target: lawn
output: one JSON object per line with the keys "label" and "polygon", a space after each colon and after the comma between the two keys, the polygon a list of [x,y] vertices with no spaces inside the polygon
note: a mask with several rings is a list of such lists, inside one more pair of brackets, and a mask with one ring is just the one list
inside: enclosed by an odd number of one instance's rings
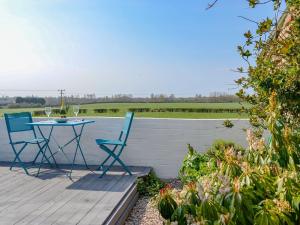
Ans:
{"label": "lawn", "polygon": [[[189,109],[193,111],[193,109],[206,109],[210,110],[231,109],[240,109],[242,106],[240,103],[98,103],[94,104],[86,104],[79,107],[82,109],[86,109],[88,112],[79,114],[79,116],[104,116],[117,117],[122,116],[130,109],[149,109],[152,111],[146,112],[137,112],[134,114],[138,117],[168,118],[181,118],[210,119],[208,118],[214,119],[221,118],[219,119],[234,118],[248,118],[247,114],[243,113],[241,114],[236,112],[177,112],[176,109]],[[32,112],[37,111],[43,111],[45,108],[17,108],[19,109],[1,108],[0,113],[2,116],[4,112],[13,112],[28,111]],[[162,109],[170,109],[174,109],[175,112],[160,112],[158,111]],[[95,112],[94,109],[105,109],[107,112],[97,113]],[[72,116],[73,114],[71,105],[68,116]],[[112,112],[112,110],[117,109],[116,112]],[[242,104],[246,107],[250,105]]]}

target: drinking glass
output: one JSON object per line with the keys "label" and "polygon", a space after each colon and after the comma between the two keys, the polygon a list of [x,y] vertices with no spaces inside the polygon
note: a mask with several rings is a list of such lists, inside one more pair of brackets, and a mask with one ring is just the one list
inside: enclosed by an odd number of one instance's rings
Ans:
{"label": "drinking glass", "polygon": [[49,118],[52,110],[51,107],[45,107],[45,112],[48,118]]}
{"label": "drinking glass", "polygon": [[75,117],[77,117],[79,112],[80,106],[78,105],[74,105],[73,107],[73,111],[75,115]]}

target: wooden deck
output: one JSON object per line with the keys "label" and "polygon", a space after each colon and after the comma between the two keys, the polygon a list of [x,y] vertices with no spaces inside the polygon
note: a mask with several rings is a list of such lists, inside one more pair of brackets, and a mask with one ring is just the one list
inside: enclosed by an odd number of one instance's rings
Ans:
{"label": "wooden deck", "polygon": [[148,173],[151,169],[143,167],[136,167],[131,169],[134,171],[134,176],[125,175],[123,171],[119,170],[115,170],[103,178],[99,179],[99,175],[83,169],[75,169],[72,175],[72,180],[67,176],[65,169],[43,169],[39,177],[34,176],[37,169],[33,168],[29,170],[33,175],[27,176],[21,168],[15,168],[10,172],[8,165],[2,163],[0,166],[0,225],[25,224],[31,225],[40,224],[46,225],[51,224],[71,225],[76,224],[82,225],[107,224],[122,224],[134,202],[137,198],[136,185],[135,183],[137,176],[142,176]]}

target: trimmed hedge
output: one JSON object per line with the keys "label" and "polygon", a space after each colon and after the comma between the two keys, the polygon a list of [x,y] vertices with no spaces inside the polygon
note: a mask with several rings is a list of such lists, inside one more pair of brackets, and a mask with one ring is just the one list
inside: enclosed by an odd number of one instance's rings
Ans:
{"label": "trimmed hedge", "polygon": [[113,108],[108,110],[113,113],[118,113],[120,110],[121,109]]}
{"label": "trimmed hedge", "polygon": [[45,111],[33,111],[33,116],[45,116],[45,114],[46,116]]}
{"label": "trimmed hedge", "polygon": [[[137,113],[154,112],[167,112],[172,113],[170,112],[189,113],[242,113],[243,111],[242,109],[236,108],[129,108],[128,111]],[[116,108],[111,108],[109,109],[103,108],[101,109],[93,109],[94,113],[98,114],[105,113],[117,113],[121,111],[120,109]],[[44,111],[34,111],[33,114],[35,116],[43,116],[45,115]],[[88,109],[80,109],[78,114],[86,114],[88,113]],[[60,109],[52,109],[52,113],[55,114],[60,114]]]}
{"label": "trimmed hedge", "polygon": [[97,113],[106,113],[109,111],[106,109],[94,109],[94,112]]}
{"label": "trimmed hedge", "polygon": [[88,110],[86,109],[79,109],[79,114],[86,114]]}
{"label": "trimmed hedge", "polygon": [[241,111],[241,109],[228,108],[153,108],[155,109],[147,108],[129,108],[128,110],[132,112],[175,112],[194,113],[240,113]]}
{"label": "trimmed hedge", "polygon": [[131,112],[151,112],[152,111],[151,108],[129,108],[128,110]]}
{"label": "trimmed hedge", "polygon": [[52,113],[55,114],[60,114],[60,109],[52,109]]}

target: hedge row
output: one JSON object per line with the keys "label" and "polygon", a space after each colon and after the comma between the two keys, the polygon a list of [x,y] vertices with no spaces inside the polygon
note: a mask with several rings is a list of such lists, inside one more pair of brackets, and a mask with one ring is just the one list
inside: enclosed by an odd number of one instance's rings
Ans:
{"label": "hedge row", "polygon": [[[142,112],[175,112],[194,113],[240,113],[242,109],[234,108],[184,108],[129,108],[128,111],[141,113]],[[116,108],[108,109],[103,108],[101,109],[93,109],[94,113],[116,113],[120,112],[120,109]],[[33,114],[35,116],[44,116],[46,112],[42,111],[34,111]],[[87,114],[88,110],[89,109],[80,109],[78,114]],[[52,113],[55,114],[60,114],[60,109],[52,109]]]}
{"label": "hedge row", "polygon": [[226,108],[153,108],[155,109],[147,108],[129,108],[128,110],[132,112],[179,112],[198,113],[240,113],[241,111],[241,109]]}
{"label": "hedge row", "polygon": [[117,113],[121,110],[120,109],[114,108],[110,109],[94,109],[94,112],[97,113],[107,113],[108,112]]}
{"label": "hedge row", "polygon": [[[42,116],[46,115],[44,110],[40,110],[38,111],[33,111],[33,115],[36,116]],[[60,114],[60,109],[52,109],[52,114]],[[79,114],[86,114],[88,110],[86,109],[80,109],[79,112]]]}

